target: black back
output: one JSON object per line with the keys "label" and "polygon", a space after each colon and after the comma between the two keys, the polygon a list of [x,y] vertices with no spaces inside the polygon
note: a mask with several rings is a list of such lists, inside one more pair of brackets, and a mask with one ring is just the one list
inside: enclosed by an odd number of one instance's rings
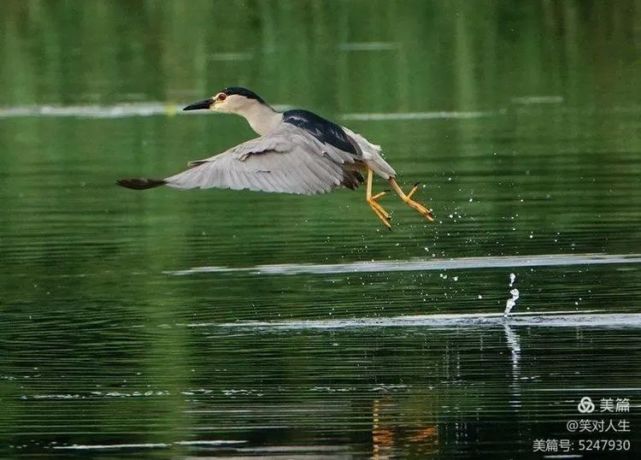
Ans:
{"label": "black back", "polygon": [[283,113],[283,121],[290,124],[294,125],[307,131],[320,141],[333,146],[341,150],[356,155],[360,153],[340,126],[309,111],[296,109],[298,110],[290,110]]}
{"label": "black back", "polygon": [[227,95],[234,95],[234,94],[243,96],[250,99],[255,99],[261,103],[265,104],[265,102],[262,98],[252,91],[248,89],[241,87],[228,87],[221,91]]}

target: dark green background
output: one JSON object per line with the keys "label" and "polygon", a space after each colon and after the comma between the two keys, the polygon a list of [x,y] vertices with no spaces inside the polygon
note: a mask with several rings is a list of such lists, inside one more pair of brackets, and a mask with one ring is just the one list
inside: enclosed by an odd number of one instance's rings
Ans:
{"label": "dark green background", "polygon": [[[641,271],[638,263],[515,267],[529,256],[573,257],[585,253],[632,254],[641,253],[641,68],[641,2],[635,1],[32,1],[4,0],[0,7],[0,452],[5,459],[43,456],[107,458],[177,458],[218,455],[332,458],[402,458],[531,457],[534,439],[579,438],[564,431],[582,395],[640,398],[639,312]],[[437,220],[431,226],[389,194],[381,201],[393,214],[394,232],[385,231],[364,202],[364,190],[309,197],[242,192],[154,190],[140,194],[114,186],[116,178],[141,175],[164,176],[182,169],[187,161],[218,153],[254,135],[242,119],[230,116],[184,116],[175,109],[232,85],[248,86],[274,105],[306,107],[352,128],[383,148],[404,186],[423,181],[418,197],[433,207]],[[569,326],[552,327],[446,322],[442,325],[392,327],[386,319],[403,315],[501,313],[509,296],[509,273],[515,273],[520,294],[516,312],[593,311],[631,314],[628,327]],[[465,269],[388,272],[377,261],[437,260],[476,257]],[[362,262],[367,269],[347,269],[337,273],[285,273],[278,264],[332,264]],[[630,436],[637,453],[641,447],[638,409],[632,408]],[[171,273],[205,266],[248,270]],[[197,441],[243,441],[232,445],[184,445]],[[155,115],[139,116],[149,102],[160,108]],[[499,255],[507,258],[503,268],[486,268]],[[307,321],[330,321],[330,328],[311,328]],[[46,115],[59,106],[69,107],[66,116]],[[277,265],[275,274],[262,273],[258,265]],[[152,444],[145,447],[113,448],[121,444]]]}

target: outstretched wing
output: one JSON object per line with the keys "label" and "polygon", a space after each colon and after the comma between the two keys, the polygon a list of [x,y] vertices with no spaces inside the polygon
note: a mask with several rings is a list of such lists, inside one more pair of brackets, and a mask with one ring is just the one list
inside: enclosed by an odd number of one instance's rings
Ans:
{"label": "outstretched wing", "polygon": [[298,127],[285,124],[282,127],[267,135],[246,142],[218,155],[191,163],[191,168],[160,181],[148,179],[134,179],[119,181],[120,185],[131,188],[143,189],[163,185],[181,189],[206,188],[225,188],[237,190],[245,189],[257,191],[303,194],[313,194],[326,192],[342,185],[355,189],[364,178],[351,167],[356,161],[353,156],[348,153],[324,144]]}

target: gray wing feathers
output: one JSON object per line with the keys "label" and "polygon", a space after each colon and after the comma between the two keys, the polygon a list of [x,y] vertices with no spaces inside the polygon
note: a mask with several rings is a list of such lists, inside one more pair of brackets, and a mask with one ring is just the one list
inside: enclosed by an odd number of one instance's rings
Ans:
{"label": "gray wing feathers", "polygon": [[345,171],[344,166],[355,161],[353,155],[323,144],[299,128],[288,126],[262,137],[246,142],[218,155],[192,163],[194,167],[165,179],[166,186],[182,189],[203,188],[227,188],[237,190],[245,189],[257,191],[305,194],[323,193],[340,186],[344,179]]}

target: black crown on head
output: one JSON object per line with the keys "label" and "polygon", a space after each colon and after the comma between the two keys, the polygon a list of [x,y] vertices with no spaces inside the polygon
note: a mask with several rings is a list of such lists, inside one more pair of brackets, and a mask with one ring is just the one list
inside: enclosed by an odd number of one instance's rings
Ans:
{"label": "black crown on head", "polygon": [[248,89],[241,87],[228,87],[221,91],[227,95],[240,95],[250,99],[255,99],[261,103],[265,104],[265,102],[262,98],[252,91]]}

